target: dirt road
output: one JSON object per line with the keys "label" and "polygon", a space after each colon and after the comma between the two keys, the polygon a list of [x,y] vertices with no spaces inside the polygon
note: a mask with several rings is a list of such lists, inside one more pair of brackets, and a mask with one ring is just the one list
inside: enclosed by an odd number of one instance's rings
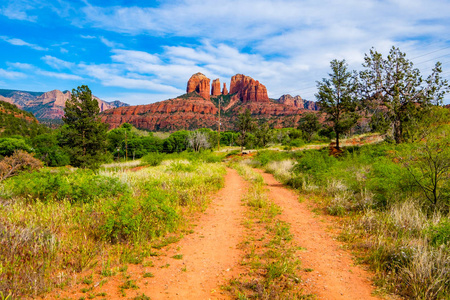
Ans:
{"label": "dirt road", "polygon": [[280,206],[283,210],[280,219],[291,224],[291,231],[298,245],[306,249],[300,255],[303,269],[308,271],[303,272],[302,277],[302,283],[304,290],[310,293],[318,295],[318,299],[379,299],[370,295],[374,289],[369,279],[369,274],[360,267],[354,265],[350,254],[340,248],[342,244],[336,241],[325,228],[332,225],[322,221],[308,208],[306,203],[300,203],[297,194],[280,184],[272,175],[259,171],[268,187],[269,191],[269,196],[276,205]]}
{"label": "dirt road", "polygon": [[[161,250],[161,255],[152,258],[153,264],[127,265],[126,271],[104,279],[96,270],[93,286],[88,292],[81,292],[83,284],[49,294],[43,299],[80,299],[92,295],[97,299],[134,299],[147,299],[142,294],[153,299],[229,299],[230,295],[219,288],[227,284],[231,278],[237,278],[244,270],[240,263],[245,254],[238,246],[243,239],[244,231],[243,223],[246,210],[241,200],[249,185],[232,169],[227,169],[224,188],[214,195],[210,206],[198,219],[193,233]],[[298,195],[280,184],[270,175],[260,171],[267,185],[269,197],[284,210],[279,218],[291,224],[291,232],[299,246],[307,249],[299,253],[302,264],[302,274],[302,286],[305,292],[317,295],[319,299],[377,299],[370,295],[373,290],[367,273],[358,266],[354,266],[350,254],[340,248],[341,244],[335,240],[325,228],[330,224],[324,223],[309,210],[306,204],[298,202]],[[132,284],[124,290],[125,283],[131,280]],[[152,276],[143,276],[151,272]]]}

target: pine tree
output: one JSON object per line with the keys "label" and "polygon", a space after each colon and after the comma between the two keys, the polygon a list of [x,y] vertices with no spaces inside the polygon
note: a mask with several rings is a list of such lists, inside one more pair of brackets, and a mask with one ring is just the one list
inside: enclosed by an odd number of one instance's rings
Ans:
{"label": "pine tree", "polygon": [[391,125],[393,129],[393,133],[396,143],[401,143],[404,139],[404,129],[406,122],[410,121],[418,111],[428,107],[431,104],[441,104],[443,97],[448,90],[448,82],[440,77],[441,65],[438,61],[431,75],[424,81],[421,76],[419,69],[413,67],[413,63],[406,58],[406,54],[401,52],[399,48],[392,47],[386,59],[383,58],[381,54],[372,49],[369,55],[365,55],[365,62],[363,65],[366,69],[360,73],[362,99],[363,97],[369,106],[382,106],[386,113],[387,120]]}
{"label": "pine tree", "polygon": [[99,111],[98,101],[94,98],[88,86],[82,86],[72,90],[71,98],[66,102],[65,113],[63,120],[65,124],[61,130],[61,137],[60,144],[65,147],[71,158],[71,164],[77,167],[97,169],[104,160],[107,143],[107,124],[101,122],[99,115]]}
{"label": "pine tree", "polygon": [[336,148],[339,149],[339,138],[341,134],[347,131],[355,125],[358,119],[358,116],[355,112],[357,101],[357,91],[358,87],[356,78],[347,69],[348,66],[344,60],[340,61],[334,59],[330,64],[332,71],[329,75],[329,79],[323,77],[322,82],[317,82],[318,92],[315,96],[316,96],[321,111],[327,114],[327,121],[330,122],[333,129],[336,135]]}
{"label": "pine tree", "polygon": [[255,126],[253,118],[251,116],[251,111],[248,109],[246,109],[245,112],[238,115],[237,126],[238,130],[240,134],[237,141],[241,147],[241,152],[243,151],[243,147],[246,143],[248,138],[248,134],[253,130]]}

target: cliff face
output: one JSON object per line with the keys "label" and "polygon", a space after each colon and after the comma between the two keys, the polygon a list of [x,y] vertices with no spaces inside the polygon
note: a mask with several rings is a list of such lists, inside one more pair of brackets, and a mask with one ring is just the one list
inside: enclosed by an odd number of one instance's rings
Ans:
{"label": "cliff face", "polygon": [[237,74],[231,78],[230,89],[230,94],[237,93],[243,102],[269,102],[269,100],[266,87],[257,81],[250,77],[242,74]]}
{"label": "cliff face", "polygon": [[188,82],[186,90],[188,94],[193,92],[197,92],[199,95],[208,100],[210,99],[210,79],[205,76],[205,75],[201,73],[197,73],[193,75],[192,75]]}
{"label": "cliff face", "polygon": [[211,127],[217,121],[216,117],[218,110],[214,104],[195,93],[191,93],[189,97],[172,99],[152,104],[123,107],[109,110],[102,113],[102,121],[109,124],[111,128],[115,128],[126,122],[132,124],[136,127],[141,129],[145,129],[153,131],[173,131],[181,129],[186,129],[206,127]]}
{"label": "cliff face", "polygon": [[320,109],[318,107],[316,103],[317,102],[305,100],[303,99],[299,96],[292,97],[291,95],[287,94],[286,95],[282,95],[278,100],[279,103],[286,105],[295,107],[300,109],[304,109],[316,111]]}
{"label": "cliff face", "polygon": [[[58,90],[54,90],[44,93],[38,93],[19,91],[11,91],[4,96],[0,96],[2,101],[4,101],[15,104],[16,106],[34,114],[39,119],[60,119],[64,114],[64,109],[66,101],[71,98],[71,93],[68,91],[62,92]],[[109,109],[129,105],[119,101],[107,102],[100,99],[94,96],[97,100],[101,112]]]}

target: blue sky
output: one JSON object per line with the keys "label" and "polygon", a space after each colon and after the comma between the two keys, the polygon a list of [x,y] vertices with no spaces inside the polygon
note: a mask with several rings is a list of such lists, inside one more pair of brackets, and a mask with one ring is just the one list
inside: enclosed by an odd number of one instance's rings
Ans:
{"label": "blue sky", "polygon": [[[316,81],[327,76],[331,59],[346,59],[351,69],[360,69],[364,55],[372,47],[385,54],[394,45],[400,47],[421,71],[424,76],[428,76],[436,60],[443,62],[443,77],[450,79],[450,1],[436,0],[350,0],[346,1],[330,0],[270,0],[214,0],[159,1],[83,0],[1,0],[0,8],[0,88],[34,91],[69,90],[83,84],[88,85],[95,95],[105,100],[119,100],[132,104],[145,104],[172,98],[184,93],[187,81],[192,74],[200,71],[212,79],[218,78],[229,86],[230,77],[240,72],[256,79],[267,86],[270,97],[277,98],[283,94],[299,95],[306,99],[314,100]],[[448,95],[445,102],[450,103]]]}

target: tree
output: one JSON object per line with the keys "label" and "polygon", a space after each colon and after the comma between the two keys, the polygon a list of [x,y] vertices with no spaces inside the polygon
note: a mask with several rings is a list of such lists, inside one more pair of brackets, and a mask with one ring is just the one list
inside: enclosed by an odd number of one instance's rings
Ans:
{"label": "tree", "polygon": [[271,132],[268,123],[263,123],[256,128],[255,132],[255,136],[257,140],[257,143],[259,147],[264,147],[267,145],[271,138]]}
{"label": "tree", "polygon": [[353,76],[351,72],[347,71],[348,66],[344,60],[340,61],[334,59],[330,64],[332,71],[329,75],[329,79],[323,77],[322,82],[317,82],[318,93],[315,95],[318,101],[318,104],[322,112],[327,113],[327,121],[331,123],[336,136],[336,148],[339,149],[339,140],[340,134],[345,132],[355,125],[358,119],[358,115],[355,113],[357,101],[357,92],[358,86],[356,76]]}
{"label": "tree", "polygon": [[386,59],[383,59],[382,55],[373,49],[370,50],[370,54],[365,56],[365,62],[363,65],[366,69],[360,72],[360,77],[362,82],[360,91],[362,97],[369,107],[374,105],[378,106],[383,105],[386,111],[386,116],[393,129],[393,135],[396,143],[401,143],[404,139],[403,131],[405,123],[417,116],[417,111],[427,107],[431,104],[441,104],[443,97],[448,91],[448,82],[442,79],[440,75],[442,71],[439,61],[425,82],[423,80],[418,69],[413,67],[413,63],[406,58],[406,54],[401,52],[398,48],[392,47]]}
{"label": "tree", "polygon": [[252,117],[251,118],[251,113],[249,109],[246,109],[245,112],[238,115],[237,126],[238,130],[240,134],[237,141],[238,143],[241,147],[241,152],[243,152],[243,147],[246,143],[248,138],[248,134],[254,129],[254,121]]}
{"label": "tree", "polygon": [[300,120],[298,128],[304,132],[308,141],[311,141],[312,137],[312,135],[316,132],[321,128],[321,124],[319,122],[317,115],[314,113],[305,113]]}
{"label": "tree", "polygon": [[89,87],[84,85],[72,90],[71,98],[66,102],[65,113],[63,120],[65,124],[61,130],[61,138],[60,143],[70,155],[72,165],[78,167],[95,169],[99,167],[105,157],[107,142],[107,131],[108,125],[101,122],[99,115],[99,108],[97,100],[93,98]]}
{"label": "tree", "polygon": [[412,177],[413,180],[422,192],[432,207],[434,209],[438,208],[448,212],[450,201],[450,193],[448,179],[450,175],[450,152],[449,148],[450,144],[450,138],[446,136],[442,137],[436,138],[431,137],[427,140],[424,145],[421,145],[416,149],[412,151],[411,155],[404,165]]}
{"label": "tree", "polygon": [[10,156],[17,150],[23,150],[27,152],[32,152],[33,150],[25,141],[23,138],[0,138],[0,155],[3,156]]}
{"label": "tree", "polygon": [[189,147],[193,149],[196,153],[202,149],[206,149],[210,147],[210,144],[208,140],[208,134],[205,132],[199,131],[196,131],[192,132],[188,135],[187,140]]}

